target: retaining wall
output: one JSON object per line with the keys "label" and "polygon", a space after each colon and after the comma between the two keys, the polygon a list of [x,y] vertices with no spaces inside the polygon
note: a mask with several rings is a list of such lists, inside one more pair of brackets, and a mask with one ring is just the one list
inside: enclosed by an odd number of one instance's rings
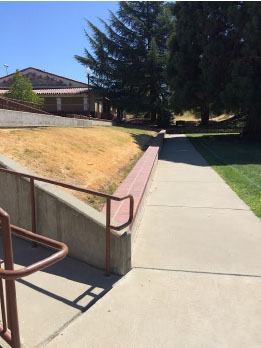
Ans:
{"label": "retaining wall", "polygon": [[51,126],[66,127],[80,127],[103,126],[112,126],[112,121],[95,120],[91,120],[72,118],[58,116],[52,115],[48,115],[18,111],[0,109],[0,128],[8,128],[31,127]]}
{"label": "retaining wall", "polygon": [[[56,240],[66,243],[69,249],[69,255],[75,258],[88,263],[99,268],[105,268],[105,216],[68,193],[50,184],[39,182],[35,184],[36,210],[36,221],[37,233],[42,234]],[[20,227],[31,230],[30,184],[28,180],[11,174],[0,172],[0,206],[10,214],[11,223]],[[124,230],[119,232],[112,231],[111,238],[111,268],[112,272],[122,275],[128,272],[130,268],[131,238],[128,230]],[[4,156],[0,154],[0,167],[6,168],[12,170],[34,175],[25,168]]]}
{"label": "retaining wall", "polygon": [[[71,195],[53,185],[35,181],[36,210],[36,228],[38,233],[63,242],[69,246],[69,255],[99,268],[105,268],[105,215],[97,211]],[[124,275],[131,269],[131,251],[135,238],[137,229],[143,213],[146,197],[157,163],[159,152],[163,142],[165,131],[161,131],[156,137],[132,170],[113,195],[121,197],[130,194],[134,195],[134,221],[131,227],[119,232],[111,231],[111,271],[117,274]],[[0,206],[10,214],[12,224],[31,230],[30,184],[28,180],[11,174],[0,172]],[[121,202],[112,201],[112,224],[119,225],[127,221],[129,216],[129,200]],[[16,171],[35,175],[5,156],[0,155],[0,167]]]}
{"label": "retaining wall", "polygon": [[105,120],[93,119],[91,120],[92,126],[112,126],[116,123],[115,122],[110,120]]}

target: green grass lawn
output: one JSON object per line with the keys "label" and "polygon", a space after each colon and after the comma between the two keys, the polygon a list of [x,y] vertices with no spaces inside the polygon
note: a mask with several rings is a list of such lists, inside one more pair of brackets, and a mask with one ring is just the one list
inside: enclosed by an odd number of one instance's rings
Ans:
{"label": "green grass lawn", "polygon": [[261,218],[261,143],[246,143],[241,139],[239,134],[188,134],[187,136],[195,147],[213,168],[238,195],[253,211],[257,216]]}

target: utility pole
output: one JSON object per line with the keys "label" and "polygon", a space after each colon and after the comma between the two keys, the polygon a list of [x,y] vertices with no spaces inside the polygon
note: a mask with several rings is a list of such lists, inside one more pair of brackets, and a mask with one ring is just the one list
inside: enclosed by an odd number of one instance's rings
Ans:
{"label": "utility pole", "polygon": [[8,64],[3,64],[3,65],[6,69],[6,75],[8,75],[8,66],[9,68]]}
{"label": "utility pole", "polygon": [[90,120],[90,88],[89,83],[90,73],[91,71],[89,67],[87,67],[86,71],[88,78],[88,117]]}

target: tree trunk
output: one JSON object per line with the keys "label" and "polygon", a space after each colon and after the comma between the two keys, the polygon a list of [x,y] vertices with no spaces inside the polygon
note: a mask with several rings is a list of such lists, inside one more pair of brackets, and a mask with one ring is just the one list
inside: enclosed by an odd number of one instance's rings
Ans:
{"label": "tree trunk", "polygon": [[207,104],[203,104],[201,107],[201,125],[208,125],[209,121],[209,112],[210,114],[209,105]]}
{"label": "tree trunk", "polygon": [[246,124],[243,131],[243,136],[250,140],[261,140],[261,114],[256,111],[253,110],[249,111],[246,122]]}
{"label": "tree trunk", "polygon": [[155,124],[157,119],[156,113],[157,112],[153,111],[151,113],[151,121],[154,125]]}
{"label": "tree trunk", "polygon": [[121,108],[117,108],[117,115],[116,120],[117,122],[121,122],[122,120],[123,112]]}

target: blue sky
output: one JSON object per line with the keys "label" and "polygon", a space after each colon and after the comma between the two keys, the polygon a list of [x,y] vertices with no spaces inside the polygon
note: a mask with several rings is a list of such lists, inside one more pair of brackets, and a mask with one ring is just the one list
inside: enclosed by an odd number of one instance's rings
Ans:
{"label": "blue sky", "polygon": [[61,1],[49,2],[22,2],[0,2],[0,29],[1,37],[0,60],[0,76],[4,76],[6,73],[3,63],[9,65],[8,73],[12,73],[17,69],[22,69],[31,66],[50,72],[84,82],[86,80],[84,67],[79,64],[74,58],[74,54],[83,55],[84,47],[89,48],[88,44],[83,31],[83,27],[87,28],[85,17],[100,27],[97,17],[107,20],[109,16],[108,10],[116,11],[118,7],[118,1],[87,1],[81,2],[71,1],[65,2]]}

